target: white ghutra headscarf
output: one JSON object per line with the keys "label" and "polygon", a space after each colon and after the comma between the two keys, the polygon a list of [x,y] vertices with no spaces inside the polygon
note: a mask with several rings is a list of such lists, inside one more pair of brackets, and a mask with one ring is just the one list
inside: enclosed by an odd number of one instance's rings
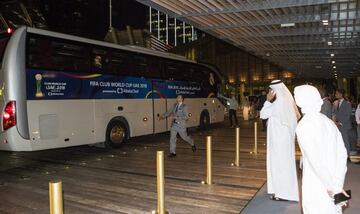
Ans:
{"label": "white ghutra headscarf", "polygon": [[295,132],[297,121],[300,117],[300,114],[298,110],[293,97],[291,93],[285,85],[281,80],[275,80],[271,82],[270,87],[275,93],[276,94],[276,98],[274,102],[273,103],[273,110],[272,115],[273,115],[281,120],[280,121],[283,125],[287,126],[292,130]]}
{"label": "white ghutra headscarf", "polygon": [[301,85],[294,88],[295,99],[297,104],[301,109],[301,111],[305,114],[315,113],[319,113],[321,111],[321,107],[323,103],[323,101],[321,98],[319,91],[314,86],[308,85]]}

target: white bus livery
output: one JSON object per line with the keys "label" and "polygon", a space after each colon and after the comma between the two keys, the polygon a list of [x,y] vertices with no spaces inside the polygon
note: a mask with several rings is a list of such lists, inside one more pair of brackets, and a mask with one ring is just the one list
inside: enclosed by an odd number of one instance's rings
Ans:
{"label": "white bus livery", "polygon": [[31,151],[103,142],[110,147],[117,147],[131,137],[169,131],[171,120],[158,120],[159,115],[166,111],[175,101],[176,95],[181,94],[185,97],[189,112],[188,127],[205,127],[212,123],[224,121],[224,107],[216,97],[216,90],[219,79],[219,72],[210,66],[186,59],[177,55],[153,51],[138,47],[123,46],[27,27],[21,27],[12,33],[0,37],[0,107],[1,113],[0,150],[17,151]]}

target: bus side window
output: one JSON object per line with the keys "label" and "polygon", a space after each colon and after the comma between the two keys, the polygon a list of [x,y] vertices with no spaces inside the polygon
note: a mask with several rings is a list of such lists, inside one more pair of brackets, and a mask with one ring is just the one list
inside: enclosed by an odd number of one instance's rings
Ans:
{"label": "bus side window", "polygon": [[183,68],[182,75],[184,79],[190,82],[197,82],[197,79],[196,81],[193,75],[195,73],[196,69],[196,67],[189,63],[188,64],[184,64]]}
{"label": "bus side window", "polygon": [[3,57],[6,47],[7,43],[9,39],[9,37],[3,37],[5,38],[0,38],[0,65],[1,67]]}
{"label": "bus side window", "polygon": [[61,41],[55,41],[57,40],[51,42],[53,53],[52,58],[52,62],[55,69],[62,70],[70,72],[89,72],[90,66],[89,53],[88,49],[89,50],[86,46],[82,46],[78,44],[69,43]]}
{"label": "bus side window", "polygon": [[27,63],[28,67],[35,68],[51,68],[51,60],[52,50],[50,45],[50,41],[47,39],[42,39],[32,38],[30,37],[27,41]]}
{"label": "bus side window", "polygon": [[195,68],[193,69],[191,74],[192,78],[193,81],[196,82],[202,86],[202,82],[203,82],[205,78],[199,66],[195,66],[197,67],[193,67]]}
{"label": "bus side window", "polygon": [[202,76],[204,77],[202,83],[203,90],[206,95],[208,95],[211,93],[213,93],[215,96],[217,93],[217,85],[218,79],[215,73],[209,69],[205,67],[202,67],[201,70]]}
{"label": "bus side window", "polygon": [[31,68],[45,69],[57,71],[78,72],[89,72],[90,66],[89,54],[89,50],[87,46],[81,43],[70,41],[54,38],[50,38],[29,33],[29,37],[27,45],[27,66]]}
{"label": "bus side window", "polygon": [[188,81],[187,77],[188,79],[189,77],[184,73],[188,73],[186,71],[186,64],[173,61],[171,61],[165,63],[165,70],[166,76],[165,78],[169,80]]}
{"label": "bus side window", "polygon": [[124,76],[128,75],[132,75],[133,71],[133,62],[131,58],[132,57],[132,53],[124,51],[115,50],[111,50],[107,71],[110,73],[116,74]]}
{"label": "bus side window", "polygon": [[142,55],[138,54],[140,55],[135,55],[134,60],[134,75],[137,76],[145,78],[161,78],[160,61],[155,57]]}
{"label": "bus side window", "polygon": [[109,60],[108,55],[108,51],[100,48],[97,48],[97,47],[92,49],[92,52],[90,56],[92,64],[91,62],[91,65],[92,73],[103,73],[107,72],[107,67]]}

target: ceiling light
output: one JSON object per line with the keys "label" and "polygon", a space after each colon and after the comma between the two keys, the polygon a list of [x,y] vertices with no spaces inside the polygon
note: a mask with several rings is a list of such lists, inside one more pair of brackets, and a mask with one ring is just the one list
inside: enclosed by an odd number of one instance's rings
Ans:
{"label": "ceiling light", "polygon": [[331,47],[332,43],[331,40],[330,42],[329,40],[328,45],[330,45]]}
{"label": "ceiling light", "polygon": [[325,26],[329,25],[329,23],[327,22],[323,22],[324,27]]}
{"label": "ceiling light", "polygon": [[335,61],[332,61],[332,64],[335,64]]}
{"label": "ceiling light", "polygon": [[315,66],[315,68],[320,69],[323,67],[319,65],[317,66]]}
{"label": "ceiling light", "polygon": [[280,27],[294,27],[295,25],[295,23],[285,23],[280,25],[282,26]]}
{"label": "ceiling light", "polygon": [[336,69],[336,66],[333,66],[334,69]]}
{"label": "ceiling light", "polygon": [[334,57],[334,54],[332,53],[329,55],[332,57]]}
{"label": "ceiling light", "polygon": [[328,23],[328,20],[322,20],[323,23]]}

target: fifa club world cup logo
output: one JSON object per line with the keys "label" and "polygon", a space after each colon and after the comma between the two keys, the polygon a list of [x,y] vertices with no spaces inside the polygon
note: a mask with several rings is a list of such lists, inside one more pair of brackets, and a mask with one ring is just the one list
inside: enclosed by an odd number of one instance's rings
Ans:
{"label": "fifa club world cup logo", "polygon": [[35,85],[36,83],[36,92],[35,97],[43,97],[44,95],[42,91],[41,92],[42,75],[40,74],[36,74],[35,77],[36,81]]}

